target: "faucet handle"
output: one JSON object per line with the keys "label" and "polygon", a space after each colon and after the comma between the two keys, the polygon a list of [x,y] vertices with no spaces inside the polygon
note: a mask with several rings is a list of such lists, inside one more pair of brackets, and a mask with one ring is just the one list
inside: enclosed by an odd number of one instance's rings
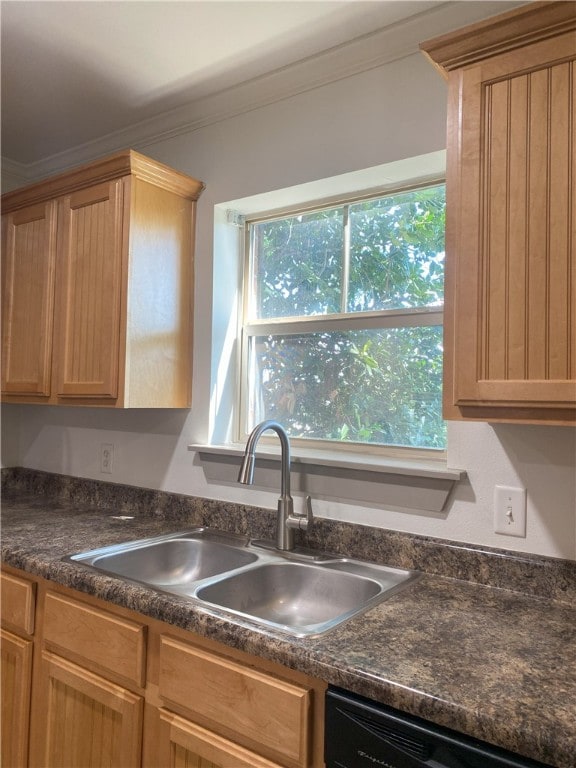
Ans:
{"label": "faucet handle", "polygon": [[307,531],[309,526],[313,520],[313,515],[311,497],[307,495],[305,505],[305,512],[301,513],[293,513],[286,519],[286,524],[289,528]]}

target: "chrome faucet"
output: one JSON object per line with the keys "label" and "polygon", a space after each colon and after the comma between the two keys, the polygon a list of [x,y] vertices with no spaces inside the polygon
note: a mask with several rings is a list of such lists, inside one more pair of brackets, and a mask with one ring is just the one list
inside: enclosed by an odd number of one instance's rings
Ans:
{"label": "chrome faucet", "polygon": [[252,431],[248,439],[238,478],[239,483],[250,485],[253,483],[253,477],[255,462],[255,451],[257,443],[264,431],[271,430],[275,431],[280,439],[281,447],[281,493],[278,504],[276,543],[276,548],[283,551],[290,551],[294,549],[294,529],[306,530],[313,517],[312,513],[310,497],[306,498],[306,514],[295,514],[293,500],[290,491],[290,447],[288,435],[281,424],[272,420],[266,420],[257,425]]}

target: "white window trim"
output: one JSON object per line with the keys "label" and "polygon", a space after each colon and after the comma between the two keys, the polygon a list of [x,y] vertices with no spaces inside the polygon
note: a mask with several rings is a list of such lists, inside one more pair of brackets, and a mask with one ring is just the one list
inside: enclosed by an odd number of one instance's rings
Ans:
{"label": "white window trim", "polygon": [[[334,178],[215,205],[213,316],[213,358],[211,363],[210,412],[207,432],[187,447],[195,452],[209,482],[220,484],[235,483],[244,445],[237,442],[241,352],[236,336],[242,309],[238,291],[243,275],[244,219],[264,211],[271,216],[278,216],[301,205],[335,204],[344,197],[380,195],[404,186],[445,181],[445,152],[441,151]],[[465,477],[465,471],[447,468],[446,451],[356,445],[332,447],[304,446],[292,441],[293,490],[322,498],[345,499],[398,509],[441,511],[455,483]],[[256,485],[266,488],[278,488],[278,449],[272,437],[259,443],[260,470],[256,472]],[[422,314],[432,324],[439,313],[439,308],[414,311],[414,324],[422,324]],[[222,295],[223,283],[216,276],[224,273],[229,292],[235,281],[229,270],[233,263],[236,270],[235,294]],[[314,321],[322,324],[327,318],[321,317]],[[393,323],[393,309],[389,317]]]}

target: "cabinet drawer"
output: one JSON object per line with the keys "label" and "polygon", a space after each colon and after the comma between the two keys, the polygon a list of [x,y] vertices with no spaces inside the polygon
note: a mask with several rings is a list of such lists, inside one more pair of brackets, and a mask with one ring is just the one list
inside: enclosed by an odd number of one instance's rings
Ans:
{"label": "cabinet drawer", "polygon": [[283,768],[278,764],[256,754],[170,712],[160,709],[160,743],[158,764],[166,768],[175,768],[179,766],[201,766],[201,768]]}
{"label": "cabinet drawer", "polygon": [[310,690],[263,673],[224,657],[212,654],[165,636],[161,638],[159,693],[166,703],[172,702],[182,708],[202,725],[258,751],[292,765],[305,767],[308,763],[311,732],[311,694]]}
{"label": "cabinet drawer", "polygon": [[87,662],[97,669],[112,673],[141,687],[145,681],[145,654],[146,628],[141,625],[115,616],[106,612],[53,593],[48,593],[46,597],[44,625],[44,638],[46,643],[64,655],[68,655],[75,661]]}
{"label": "cabinet drawer", "polygon": [[35,596],[35,585],[23,579],[8,574],[1,573],[1,601],[2,623],[12,629],[32,636],[34,630]]}

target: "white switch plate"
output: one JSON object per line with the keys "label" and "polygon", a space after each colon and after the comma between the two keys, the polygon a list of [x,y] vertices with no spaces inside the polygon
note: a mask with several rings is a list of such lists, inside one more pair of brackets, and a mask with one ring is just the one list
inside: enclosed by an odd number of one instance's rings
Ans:
{"label": "white switch plate", "polygon": [[495,532],[500,534],[519,537],[526,537],[526,489],[506,486],[496,486],[494,496],[494,528]]}

